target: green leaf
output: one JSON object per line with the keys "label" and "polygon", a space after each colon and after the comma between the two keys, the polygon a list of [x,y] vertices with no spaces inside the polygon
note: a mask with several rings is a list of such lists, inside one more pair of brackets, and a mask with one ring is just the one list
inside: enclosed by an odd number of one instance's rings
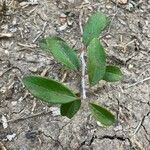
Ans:
{"label": "green leaf", "polygon": [[88,63],[87,65],[88,71],[89,81],[91,85],[94,85],[99,82],[99,80],[103,79],[104,75],[105,75],[106,65],[106,57],[104,49],[100,42],[97,38],[96,38],[92,40],[89,45],[87,49],[88,50],[87,55],[88,59]]}
{"label": "green leaf", "polygon": [[118,67],[114,66],[107,66],[106,69],[106,71],[103,79],[109,82],[115,82],[121,80],[123,77],[123,75],[121,71]]}
{"label": "green leaf", "polygon": [[91,41],[94,38],[98,38],[100,33],[105,29],[109,22],[106,16],[101,12],[97,12],[95,13],[90,17],[89,18],[87,22],[84,27],[83,34],[83,42],[86,44],[84,45],[88,45]]}
{"label": "green leaf", "polygon": [[93,115],[96,119],[98,121],[105,126],[109,126],[115,123],[115,116],[109,111],[105,108],[95,104],[91,103],[89,105],[91,111]]}
{"label": "green leaf", "polygon": [[50,103],[61,104],[71,102],[77,99],[78,99],[72,91],[70,91],[67,87],[60,83],[51,79],[48,79],[44,77],[36,76],[27,76],[23,78],[23,82],[26,87],[31,93],[32,94],[36,97],[42,100],[43,101]]}
{"label": "green leaf", "polygon": [[69,103],[63,104],[61,106],[61,115],[64,116],[68,117],[70,119],[77,113],[81,105],[81,100],[76,100],[74,101]]}
{"label": "green leaf", "polygon": [[46,38],[42,40],[41,40],[39,44],[42,49],[45,49],[52,53],[52,54],[56,60],[64,65],[69,69],[75,70],[79,69],[80,65],[79,59],[78,58],[74,50],[67,45],[67,43],[60,38],[58,37],[48,37]]}

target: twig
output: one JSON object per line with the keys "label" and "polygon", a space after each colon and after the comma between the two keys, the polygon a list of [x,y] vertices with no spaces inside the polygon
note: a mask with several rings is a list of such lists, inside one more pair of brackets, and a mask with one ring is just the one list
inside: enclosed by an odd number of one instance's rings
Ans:
{"label": "twig", "polygon": [[[86,65],[84,57],[85,52],[84,51],[84,47],[82,44],[82,51],[80,56],[81,60],[82,68],[82,76],[81,80],[82,94],[82,98],[85,99],[86,99],[86,94],[85,81],[85,77]],[[79,21],[80,31],[82,35],[83,33],[82,20],[83,14],[83,10],[81,10],[80,13],[79,17]],[[82,43],[82,38],[81,41]]]}
{"label": "twig", "polygon": [[16,123],[14,122],[22,121],[36,117],[41,117],[39,116],[47,115],[53,113],[51,111],[47,112],[44,111],[42,112],[28,116],[20,118],[9,120],[8,119],[8,123],[11,122]]}
{"label": "twig", "polygon": [[0,33],[0,38],[9,38],[13,37],[13,34],[11,33]]}
{"label": "twig", "polygon": [[0,74],[0,78],[1,77],[6,73],[12,69],[14,68],[12,67],[9,68]]}
{"label": "twig", "polygon": [[135,83],[128,86],[128,87],[125,89],[130,88],[139,84],[147,81],[150,80],[150,77],[148,77]]}
{"label": "twig", "polygon": [[42,30],[33,40],[33,43],[35,43],[38,39],[44,32],[46,28],[47,24],[47,22],[45,22]]}
{"label": "twig", "polygon": [[143,123],[146,116],[145,115],[139,123],[134,132],[132,136],[134,136],[140,129]]}
{"label": "twig", "polygon": [[67,76],[67,72],[65,72],[61,80],[61,82],[64,82]]}
{"label": "twig", "polygon": [[29,44],[17,43],[19,46],[23,47],[32,48],[36,48],[37,46],[38,45],[32,44],[33,45]]}
{"label": "twig", "polygon": [[3,72],[0,74],[0,78],[1,77],[6,73],[13,69],[15,69],[19,70],[21,74],[23,74],[20,68],[16,67],[17,66],[13,66],[7,69]]}
{"label": "twig", "polygon": [[144,121],[147,116],[149,116],[150,112],[147,113],[147,114],[143,116],[143,117],[136,128],[132,136],[134,136],[140,129],[143,124]]}
{"label": "twig", "polygon": [[50,68],[51,67],[46,67],[42,72],[40,75],[43,77],[45,76]]}

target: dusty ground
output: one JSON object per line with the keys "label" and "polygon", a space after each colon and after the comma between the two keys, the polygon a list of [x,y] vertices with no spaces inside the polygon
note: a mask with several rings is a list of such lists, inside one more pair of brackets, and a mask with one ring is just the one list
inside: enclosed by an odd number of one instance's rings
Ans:
{"label": "dusty ground", "polygon": [[[0,97],[0,138],[1,144],[9,150],[78,150],[76,149],[88,150],[150,150],[150,144],[150,82],[148,79],[150,76],[150,0],[130,0],[126,5],[116,5],[116,3],[110,0],[89,0],[84,6],[84,12],[83,23],[92,11],[100,10],[106,13],[111,19],[111,23],[107,30],[103,34],[101,38],[107,50],[108,57],[108,61],[121,67],[124,74],[124,79],[122,82],[113,84],[107,83],[102,83],[87,93],[89,97],[87,101],[95,100],[110,109],[117,116],[117,122],[113,127],[105,128],[98,126],[88,110],[84,107],[72,120],[59,116],[58,106],[50,106],[34,99],[33,97],[29,95],[22,85],[21,79],[26,73],[41,74],[56,79],[63,79],[63,72],[61,65],[54,61],[52,57],[38,48],[38,41],[41,37],[49,35],[59,35],[68,41],[68,43],[78,49],[81,49],[79,23],[79,16],[81,8],[81,0],[74,1],[60,0],[43,0],[41,1],[11,0],[6,1],[6,10],[0,6]],[[68,73],[65,82],[76,89],[78,88],[78,79],[75,73]],[[67,14],[68,25],[64,26],[66,20],[61,17]],[[4,120],[8,121],[8,125],[4,130]],[[1,33],[9,33],[5,38]],[[144,78],[146,82],[139,82],[143,80]]]}

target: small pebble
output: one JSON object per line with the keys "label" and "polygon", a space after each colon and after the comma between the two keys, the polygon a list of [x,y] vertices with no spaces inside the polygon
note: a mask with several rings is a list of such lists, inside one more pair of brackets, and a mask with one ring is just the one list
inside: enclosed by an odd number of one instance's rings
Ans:
{"label": "small pebble", "polygon": [[98,121],[97,120],[97,125],[101,127],[105,127]]}
{"label": "small pebble", "polygon": [[52,111],[52,115],[54,116],[58,116],[62,113],[60,113],[60,108],[56,107],[50,107],[50,111]]}
{"label": "small pebble", "polygon": [[122,130],[122,126],[120,125],[119,125],[115,127],[114,130],[115,131],[121,131]]}
{"label": "small pebble", "polygon": [[14,133],[10,135],[8,135],[6,136],[9,141],[12,141],[16,136],[16,134]]}
{"label": "small pebble", "polygon": [[17,105],[17,101],[13,101],[11,102],[12,106],[13,106]]}
{"label": "small pebble", "polygon": [[133,67],[132,63],[131,65],[130,63],[128,66],[129,69],[132,69]]}
{"label": "small pebble", "polygon": [[73,21],[71,20],[67,20],[68,26],[72,26],[73,25]]}
{"label": "small pebble", "polygon": [[59,27],[58,28],[59,31],[61,31],[65,30],[68,26],[66,22],[65,24]]}
{"label": "small pebble", "polygon": [[22,146],[18,149],[21,150],[29,150],[26,146]]}
{"label": "small pebble", "polygon": [[7,119],[3,114],[1,119],[3,127],[5,130],[8,126]]}
{"label": "small pebble", "polygon": [[60,18],[66,18],[67,17],[66,14],[62,13],[60,14]]}
{"label": "small pebble", "polygon": [[31,67],[28,69],[32,72],[37,72],[37,68],[35,67]]}
{"label": "small pebble", "polygon": [[74,0],[68,0],[68,2],[73,3],[76,1]]}

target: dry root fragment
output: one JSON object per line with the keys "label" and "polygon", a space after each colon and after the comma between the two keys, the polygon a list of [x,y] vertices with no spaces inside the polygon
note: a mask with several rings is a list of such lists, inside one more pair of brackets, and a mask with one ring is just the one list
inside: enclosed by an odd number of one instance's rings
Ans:
{"label": "dry root fragment", "polygon": [[127,4],[128,0],[111,0],[115,3],[118,4],[122,4],[123,5]]}
{"label": "dry root fragment", "polygon": [[11,33],[0,33],[0,38],[9,38],[13,37],[13,34]]}
{"label": "dry root fragment", "polygon": [[0,143],[0,150],[7,150],[1,142]]}

